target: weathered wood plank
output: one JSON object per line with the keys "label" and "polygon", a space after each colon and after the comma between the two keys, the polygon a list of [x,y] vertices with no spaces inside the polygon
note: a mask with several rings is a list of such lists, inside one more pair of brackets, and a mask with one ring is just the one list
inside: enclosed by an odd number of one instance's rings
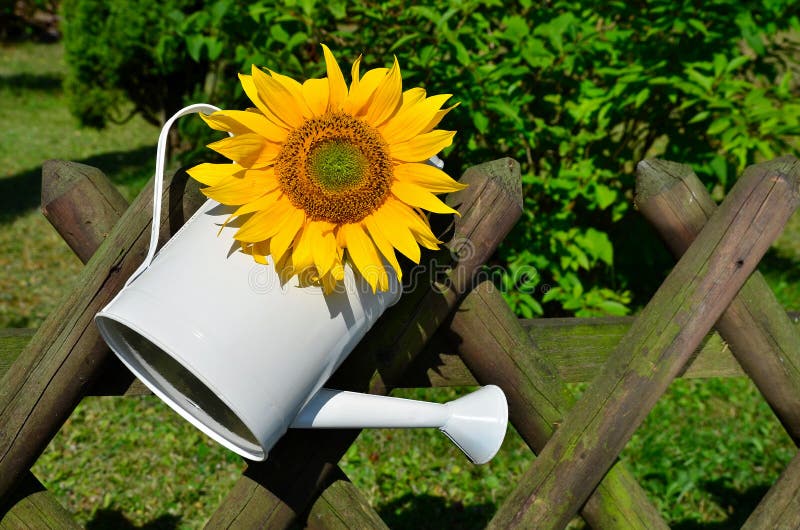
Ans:
{"label": "weathered wood plank", "polygon": [[[416,356],[469,287],[476,269],[491,255],[522,213],[519,165],[509,159],[503,159],[472,168],[463,175],[462,182],[471,183],[470,187],[449,197],[450,205],[457,206],[463,217],[456,219],[450,248],[437,256],[440,267],[452,253],[457,254],[468,241],[472,242],[471,252],[453,266],[439,285],[421,282],[384,315],[336,373],[328,385],[334,388],[385,393],[388,389],[382,380],[396,378]],[[251,465],[209,522],[207,528],[286,528],[314,502],[340,458],[358,435],[358,431],[290,430],[273,449],[266,462]]]}
{"label": "weathered wood plank", "polygon": [[[561,318],[530,320],[522,322],[545,357],[556,366],[561,377],[568,382],[587,382],[592,380],[600,371],[610,355],[633,324],[635,317],[607,317],[603,318]],[[704,338],[687,368],[680,375],[687,378],[736,377],[744,375],[741,368],[731,354],[727,345],[715,331]]]}
{"label": "weathered wood plank", "polygon": [[[460,355],[481,384],[495,384],[503,388],[508,400],[510,421],[535,453],[541,451],[566,413],[574,405],[574,397],[548,361],[543,357],[504,299],[490,282],[484,282],[473,290],[465,299],[454,314],[449,328],[453,335],[452,341],[458,345]],[[581,510],[581,515],[594,528],[629,530],[639,529],[643,530],[668,529],[667,525],[630,472],[619,463],[612,468]]]}
{"label": "weathered wood plank", "polygon": [[800,528],[800,453],[793,458],[793,459],[744,524],[741,530],[760,530],[793,529]]}
{"label": "weathered wood plank", "polygon": [[[44,215],[84,263],[89,259],[127,207],[127,203],[101,171],[92,167],[66,161],[50,160],[43,165],[42,210]],[[0,521],[0,528],[81,528],[70,515],[39,482],[31,473],[27,472],[11,493],[0,513],[4,514]],[[27,344],[34,336],[36,330],[0,330],[0,378],[2,378]]]}
{"label": "weathered wood plank", "polygon": [[72,517],[70,513],[58,503],[32,473],[27,472],[7,497],[0,505],[0,530],[76,530],[82,528]]}
{"label": "weathered wood plank", "polygon": [[[28,470],[81,398],[108,352],[93,323],[93,317],[116,293],[144,257],[149,241],[152,183],[144,190],[122,217],[103,244],[76,279],[73,289],[48,317],[22,353],[0,381],[0,498],[4,497],[14,482]],[[184,221],[183,197],[185,177],[168,179],[164,201],[169,207],[165,209],[162,236],[166,238],[171,228]]]}
{"label": "weathered wood plank", "polygon": [[[612,317],[608,318],[557,318],[530,320],[521,318],[520,323],[530,335],[542,355],[565,383],[589,382],[600,370],[613,350],[634,321],[634,317]],[[475,385],[476,381],[457,353],[458,347],[446,338],[447,329],[434,336],[406,373],[398,380],[386,381],[390,388],[442,387]],[[686,371],[680,374],[683,378],[738,377],[745,375],[730,351],[728,346],[716,332],[712,332],[702,343]],[[119,395],[133,396],[150,394],[150,390],[137,380],[131,381],[131,375],[111,370],[102,372],[103,376],[88,390],[88,395],[114,396]],[[35,333],[35,329],[0,329],[0,377],[4,374]],[[789,318],[796,327],[800,321],[796,313],[789,313]]]}
{"label": "weathered wood plank", "polygon": [[[519,321],[535,344],[542,358],[546,360],[565,383],[588,382],[597,376],[613,350],[634,322],[634,317],[602,317],[598,318],[562,318],[524,319]],[[454,342],[447,329],[442,328],[432,339],[410,368],[400,379],[387,381],[390,386],[397,388],[463,386],[476,384],[475,378],[457,354],[459,345]],[[742,377],[744,373],[726,344],[716,332],[712,332],[702,342],[685,371],[679,375],[685,378]],[[796,326],[800,321],[797,314],[791,313],[790,317]]]}
{"label": "weathered wood plank", "polygon": [[674,378],[683,369],[693,352],[734,297],[799,203],[800,163],[793,159],[753,166],[746,170],[731,192],[640,315],[599,375],[572,409],[490,525],[495,528],[513,526],[542,529],[563,528],[586,500],[618,456],[624,446]]}
{"label": "weathered wood plank", "polygon": [[[733,354],[764,396],[796,444],[800,443],[800,335],[762,276],[757,270],[751,276],[714,326],[730,346]],[[674,255],[679,258],[690,246],[717,207],[699,179],[689,166],[658,160],[646,160],[639,164],[637,175],[637,189],[636,204],[639,210],[658,231]]]}
{"label": "weathered wood plank", "polygon": [[334,478],[332,484],[327,487],[312,506],[306,520],[306,527],[311,530],[345,530],[357,528],[381,530],[389,528],[374,510],[359,489],[349,481],[342,471],[333,475],[340,475]]}
{"label": "weathered wood plank", "polygon": [[[85,263],[91,258],[97,248],[97,242],[103,240],[110,232],[116,222],[129,206],[127,202],[100,169],[74,162],[61,160],[48,160],[43,165],[41,208],[44,215],[81,260]],[[80,210],[74,208],[73,197],[83,197]]]}

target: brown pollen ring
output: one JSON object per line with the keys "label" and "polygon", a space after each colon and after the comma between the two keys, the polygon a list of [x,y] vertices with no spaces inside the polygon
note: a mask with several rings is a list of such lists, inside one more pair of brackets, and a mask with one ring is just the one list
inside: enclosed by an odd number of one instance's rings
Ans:
{"label": "brown pollen ring", "polygon": [[[393,166],[387,143],[378,131],[361,120],[342,112],[333,112],[310,119],[289,134],[284,145],[276,158],[275,169],[281,189],[295,207],[304,211],[310,220],[323,220],[337,224],[355,223],[379,209],[388,197],[394,176]],[[349,145],[361,152],[365,161],[358,175],[354,175],[351,180],[353,184],[342,190],[325,189],[314,175],[310,163],[310,156],[316,148],[331,142]]]}

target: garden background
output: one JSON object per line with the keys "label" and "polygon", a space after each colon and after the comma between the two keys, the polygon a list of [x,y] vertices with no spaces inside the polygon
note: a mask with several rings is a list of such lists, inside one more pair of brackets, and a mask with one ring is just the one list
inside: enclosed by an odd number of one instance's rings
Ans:
{"label": "garden background", "polygon": [[[518,2],[437,0],[409,7],[407,2],[286,1],[118,0],[0,0],[0,303],[0,327],[37,327],[68,289],[81,265],[38,211],[41,163],[50,157],[75,160],[102,168],[128,198],[133,198],[152,174],[158,122],[185,103],[204,101],[232,109],[246,106],[235,76],[254,63],[300,79],[323,75],[320,41],[332,47],[344,69],[360,53],[367,68],[389,65],[393,53],[400,61],[406,87],[423,86],[431,93],[451,93],[459,105],[441,125],[459,132],[444,156],[449,173],[457,177],[467,166],[503,156],[514,156],[522,165],[526,209],[523,219],[491,263],[507,300],[521,317],[593,316],[635,313],[664,278],[673,261],[632,207],[633,165],[648,155],[691,164],[717,200],[722,198],[745,165],[783,154],[799,154],[800,9],[787,0],[691,2]],[[86,398],[34,468],[34,472],[89,528],[188,528],[201,526],[244,468],[241,461],[194,430],[154,398],[130,399]],[[748,379],[676,381],[622,455],[674,528],[737,528],[795,452],[792,443]],[[533,457],[512,431],[498,457],[487,466],[473,467],[437,432],[368,431],[352,447],[341,465],[393,528],[481,528]],[[800,217],[796,216],[762,263],[762,271],[786,309],[800,310]],[[174,143],[177,164],[190,164],[206,156],[202,146],[210,137],[199,120],[184,120]],[[456,390],[405,392],[406,396],[444,401]]]}

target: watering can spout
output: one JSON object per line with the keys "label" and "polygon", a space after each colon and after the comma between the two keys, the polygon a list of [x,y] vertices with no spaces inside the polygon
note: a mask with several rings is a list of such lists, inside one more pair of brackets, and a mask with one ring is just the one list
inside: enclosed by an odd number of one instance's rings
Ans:
{"label": "watering can spout", "polygon": [[487,463],[498,451],[504,438],[507,426],[508,412],[506,399],[501,389],[493,385],[488,385],[465,396],[445,404],[440,404],[376,395],[326,389],[322,389],[310,399],[290,426],[294,428],[399,428],[434,427],[438,428],[455,443],[474,464]]}

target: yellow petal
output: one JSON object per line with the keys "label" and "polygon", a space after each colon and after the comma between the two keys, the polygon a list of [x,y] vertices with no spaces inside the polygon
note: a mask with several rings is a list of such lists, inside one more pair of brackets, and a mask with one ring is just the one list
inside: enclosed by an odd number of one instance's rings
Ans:
{"label": "yellow petal", "polygon": [[269,241],[262,241],[250,245],[248,249],[251,254],[256,262],[266,265],[268,263],[266,258],[269,254]]}
{"label": "yellow petal", "polygon": [[[414,226],[411,230],[416,240],[421,246],[431,250],[437,250],[442,242],[433,234],[427,222],[426,218],[418,216],[420,223]],[[425,222],[421,220],[425,218]]]}
{"label": "yellow petal", "polygon": [[282,145],[266,141],[260,153],[250,166],[252,168],[262,168],[273,164],[282,147]]}
{"label": "yellow petal", "polygon": [[393,246],[387,237],[383,233],[380,227],[380,223],[375,218],[373,214],[365,218],[363,222],[376,246],[384,257],[395,271],[398,280],[402,280],[402,270],[396,257]]}
{"label": "yellow petal", "polygon": [[468,186],[454,180],[443,171],[436,167],[425,163],[409,163],[399,165],[394,168],[394,176],[396,180],[416,185],[422,187],[435,194],[452,192],[464,189]]}
{"label": "yellow petal", "polygon": [[386,140],[391,144],[395,144],[407,141],[420,134],[434,118],[441,107],[451,95],[445,94],[427,98],[412,105],[403,107],[383,125],[379,129]]}
{"label": "yellow petal", "polygon": [[294,240],[297,233],[300,229],[305,221],[305,213],[301,210],[293,208],[290,212],[284,219],[277,233],[271,238],[270,245],[271,255],[276,262],[282,259]]}
{"label": "yellow petal", "polygon": [[368,106],[365,119],[370,125],[377,127],[395,114],[399,108],[402,101],[402,81],[399,64],[396,57],[395,57],[393,66],[377,87]]}
{"label": "yellow petal", "polygon": [[428,124],[420,133],[425,133],[429,132],[435,128],[439,124],[446,114],[452,110],[460,105],[460,103],[456,103],[456,104],[452,106],[445,109],[440,110],[435,114],[433,118]]}
{"label": "yellow petal", "polygon": [[231,132],[235,134],[241,134],[250,132],[258,134],[275,143],[281,143],[285,142],[288,132],[285,128],[276,125],[259,112],[253,112],[234,110],[217,111],[209,116],[200,115],[212,129]]}
{"label": "yellow petal", "polygon": [[441,243],[434,235],[431,230],[427,219],[412,208],[406,204],[390,196],[384,204],[379,213],[385,208],[387,208],[387,213],[391,214],[393,222],[408,228],[411,232],[415,240],[427,248],[434,250],[438,249],[438,244]]}
{"label": "yellow petal", "polygon": [[402,201],[410,205],[422,208],[432,212],[446,214],[460,214],[455,210],[448,206],[433,194],[425,189],[421,187],[411,183],[395,180],[392,185],[391,192],[395,196]]}
{"label": "yellow petal", "polygon": [[262,99],[257,88],[253,77],[249,75],[239,74],[240,81],[245,92],[248,97],[262,114],[270,121],[277,126],[286,130],[287,125],[277,116],[272,112],[267,104]]}
{"label": "yellow petal", "polygon": [[454,131],[435,130],[418,136],[406,142],[395,144],[390,146],[391,156],[398,161],[409,162],[421,162],[430,158],[452,143],[452,139],[455,134]]}
{"label": "yellow petal", "polygon": [[345,111],[355,116],[359,116],[366,112],[366,106],[379,84],[386,76],[388,69],[384,68],[377,68],[368,71],[357,83],[355,78],[344,106]]}
{"label": "yellow petal", "polygon": [[253,132],[242,124],[234,120],[233,120],[218,111],[208,115],[201,113],[199,115],[204,122],[213,130],[229,132],[238,135]]}
{"label": "yellow petal", "polygon": [[202,163],[187,170],[187,173],[194,179],[203,184],[210,186],[216,185],[222,180],[230,177],[239,172],[245,169],[237,164],[224,164]]}
{"label": "yellow petal", "polygon": [[287,76],[283,75],[269,69],[270,76],[281,84],[291,95],[297,106],[301,111],[304,118],[309,118],[313,117],[313,113],[309,106],[307,105],[303,96],[303,92],[302,85],[297,81]]}
{"label": "yellow petal", "polygon": [[280,198],[282,191],[276,187],[275,189],[269,190],[261,197],[244,204],[235,210],[231,215],[231,217],[236,217],[259,211],[265,209],[275,203]]}
{"label": "yellow petal", "polygon": [[[296,273],[302,277],[307,276],[310,270],[314,268],[313,247],[315,240],[311,228],[314,222],[306,222],[298,231],[292,246],[292,262]],[[317,277],[319,273],[315,271]]]}
{"label": "yellow petal", "polygon": [[329,84],[329,110],[338,110],[344,102],[348,93],[342,72],[334,56],[328,47],[324,44],[322,44],[323,51],[325,59],[327,71],[327,77]]}
{"label": "yellow petal", "polygon": [[311,249],[313,261],[320,276],[326,275],[333,266],[337,258],[337,247],[335,238],[332,231],[324,231],[325,224],[317,221],[310,221],[305,230],[310,239]]}
{"label": "yellow petal", "polygon": [[270,238],[278,232],[284,220],[290,213],[296,209],[286,197],[282,196],[280,199],[265,209],[255,213],[246,221],[242,225],[234,235],[235,239],[246,243],[250,242],[254,243],[266,240]]}
{"label": "yellow petal", "polygon": [[307,104],[315,116],[320,116],[326,113],[328,105],[328,79],[308,79],[303,83],[302,88],[303,96]]}
{"label": "yellow petal", "polygon": [[359,223],[342,225],[340,229],[344,234],[344,238],[347,243],[347,251],[354,265],[372,288],[374,293],[379,286],[384,287],[388,287],[388,276],[381,260],[371,239],[364,231]]}
{"label": "yellow petal", "polygon": [[414,236],[409,228],[409,225],[403,222],[404,212],[397,206],[401,206],[396,199],[390,197],[384,203],[379,210],[372,214],[375,222],[380,228],[381,232],[391,245],[415,263],[419,263],[421,256],[421,252]]}
{"label": "yellow petal", "polygon": [[230,205],[240,205],[251,202],[277,188],[278,183],[272,172],[252,171],[242,172],[242,177],[234,176],[223,180],[218,184],[201,190],[206,196],[223,204]]}
{"label": "yellow petal", "polygon": [[420,101],[425,99],[426,93],[425,89],[418,87],[414,87],[403,92],[403,95],[401,108],[411,106]]}
{"label": "yellow petal", "polygon": [[254,65],[252,68],[252,77],[258,92],[259,97],[280,120],[291,128],[296,128],[303,124],[304,118],[303,109],[299,104],[298,98],[283,84],[276,79],[262,71]]}
{"label": "yellow petal", "polygon": [[357,90],[359,85],[360,77],[360,65],[362,57],[363,56],[359,55],[354,62],[351,68],[351,82],[349,90],[348,96]]}
{"label": "yellow petal", "polygon": [[245,167],[250,167],[259,157],[262,151],[266,146],[267,142],[262,136],[252,133],[248,133],[223,139],[212,143],[207,146],[224,156],[236,162]]}

